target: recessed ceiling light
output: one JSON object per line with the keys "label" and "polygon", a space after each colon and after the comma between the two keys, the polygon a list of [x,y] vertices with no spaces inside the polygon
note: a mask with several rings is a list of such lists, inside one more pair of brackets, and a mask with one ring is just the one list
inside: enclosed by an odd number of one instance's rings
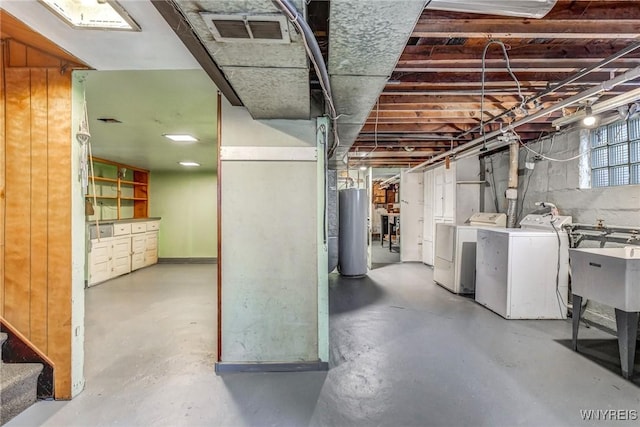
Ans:
{"label": "recessed ceiling light", "polygon": [[198,139],[190,135],[186,134],[164,134],[163,136],[175,142],[196,142],[199,140]]}
{"label": "recessed ceiling light", "polygon": [[182,162],[178,162],[181,166],[190,167],[196,167],[200,166],[200,164],[196,162],[188,161],[180,161]]}
{"label": "recessed ceiling light", "polygon": [[95,29],[110,30],[141,31],[140,27],[120,4],[114,0],[38,0],[47,8],[66,23],[72,27],[78,29]]}
{"label": "recessed ceiling light", "polygon": [[96,119],[105,123],[122,123],[121,121],[115,118],[109,117],[103,117]]}

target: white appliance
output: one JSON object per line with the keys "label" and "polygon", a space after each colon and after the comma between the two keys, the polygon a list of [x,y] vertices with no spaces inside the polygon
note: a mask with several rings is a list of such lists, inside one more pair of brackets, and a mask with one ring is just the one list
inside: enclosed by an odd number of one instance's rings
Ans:
{"label": "white appliance", "polygon": [[507,319],[566,319],[568,291],[568,237],[562,226],[572,222],[571,216],[559,216],[530,214],[520,222],[521,229],[479,229],[477,239],[476,278],[476,301]]}
{"label": "white appliance", "polygon": [[477,229],[487,227],[506,227],[506,215],[502,213],[475,213],[468,220],[469,225],[457,225],[441,223],[436,224],[436,245],[434,267],[434,282],[457,294],[473,294],[475,290],[476,242]]}

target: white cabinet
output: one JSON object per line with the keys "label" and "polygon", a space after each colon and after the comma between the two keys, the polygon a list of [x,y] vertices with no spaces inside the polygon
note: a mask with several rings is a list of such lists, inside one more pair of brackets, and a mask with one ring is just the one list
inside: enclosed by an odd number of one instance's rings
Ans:
{"label": "white cabinet", "polygon": [[139,234],[135,235],[132,235],[132,261],[131,259],[132,270],[136,270],[145,266],[144,260],[145,248],[145,234]]}
{"label": "white cabinet", "polygon": [[89,286],[106,280],[111,277],[111,265],[112,243],[113,238],[104,238],[99,241],[96,239],[92,240],[89,246],[89,255],[88,259],[89,269],[89,275],[88,282]]}
{"label": "white cabinet", "polygon": [[429,265],[434,265],[434,235],[435,231],[434,214],[434,170],[429,170],[424,172],[423,177],[424,204],[423,225],[422,262]]}
{"label": "white cabinet", "polygon": [[424,195],[425,205],[422,255],[422,261],[427,264],[433,265],[435,258],[435,225],[440,223],[449,224],[464,224],[471,215],[479,211],[479,205],[481,186],[479,179],[480,173],[478,160],[474,158],[468,158],[456,161],[451,161],[448,169],[444,164],[424,173]]}
{"label": "white cabinet", "polygon": [[112,248],[112,275],[117,276],[131,272],[131,236],[122,236],[114,238]]}
{"label": "white cabinet", "polygon": [[409,173],[402,169],[400,184],[400,201],[401,205],[400,210],[400,253],[402,262],[422,261],[423,229],[424,205],[423,174],[419,173]]}
{"label": "white cabinet", "polygon": [[159,232],[155,231],[145,233],[145,243],[144,262],[144,266],[151,265],[157,263],[158,255],[158,245],[157,247],[158,239],[158,233]]}
{"label": "white cabinet", "polygon": [[88,266],[88,287],[109,279],[125,274],[143,267],[155,264],[158,260],[158,233],[160,221],[114,222],[100,225],[100,235],[105,237],[97,238],[98,233],[94,229],[94,224],[89,225]]}

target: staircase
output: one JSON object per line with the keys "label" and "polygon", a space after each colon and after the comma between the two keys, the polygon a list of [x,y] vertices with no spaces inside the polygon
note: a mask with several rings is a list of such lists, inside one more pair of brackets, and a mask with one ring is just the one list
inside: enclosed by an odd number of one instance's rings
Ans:
{"label": "staircase", "polygon": [[5,363],[1,361],[2,351],[2,347],[7,338],[7,333],[0,333],[0,425],[3,425],[37,401],[37,379],[43,369],[43,365],[38,363]]}

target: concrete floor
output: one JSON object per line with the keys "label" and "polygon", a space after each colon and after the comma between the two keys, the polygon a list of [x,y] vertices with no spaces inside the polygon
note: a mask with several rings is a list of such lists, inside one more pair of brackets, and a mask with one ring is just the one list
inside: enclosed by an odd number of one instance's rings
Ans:
{"label": "concrete floor", "polygon": [[373,243],[371,247],[372,251],[372,268],[374,269],[386,266],[386,265],[400,262],[400,255],[398,246],[394,245],[393,247],[393,251],[389,251],[389,245],[388,241],[385,241],[385,247],[381,246],[380,240],[373,240]]}
{"label": "concrete floor", "polygon": [[214,375],[213,368],[215,349],[215,265],[158,265],[87,290],[86,349],[86,390],[71,402],[39,402],[11,422],[7,426],[278,426],[438,426],[593,425],[598,423],[582,421],[580,410],[616,409],[640,411],[640,380],[636,374],[635,384],[624,380],[617,372],[617,349],[612,336],[594,328],[581,330],[583,353],[577,354],[569,349],[571,330],[569,321],[506,321],[468,299],[456,296],[432,283],[430,268],[420,264],[394,264],[372,270],[366,278],[345,280],[334,274],[330,276],[331,332],[331,368],[329,372]]}

